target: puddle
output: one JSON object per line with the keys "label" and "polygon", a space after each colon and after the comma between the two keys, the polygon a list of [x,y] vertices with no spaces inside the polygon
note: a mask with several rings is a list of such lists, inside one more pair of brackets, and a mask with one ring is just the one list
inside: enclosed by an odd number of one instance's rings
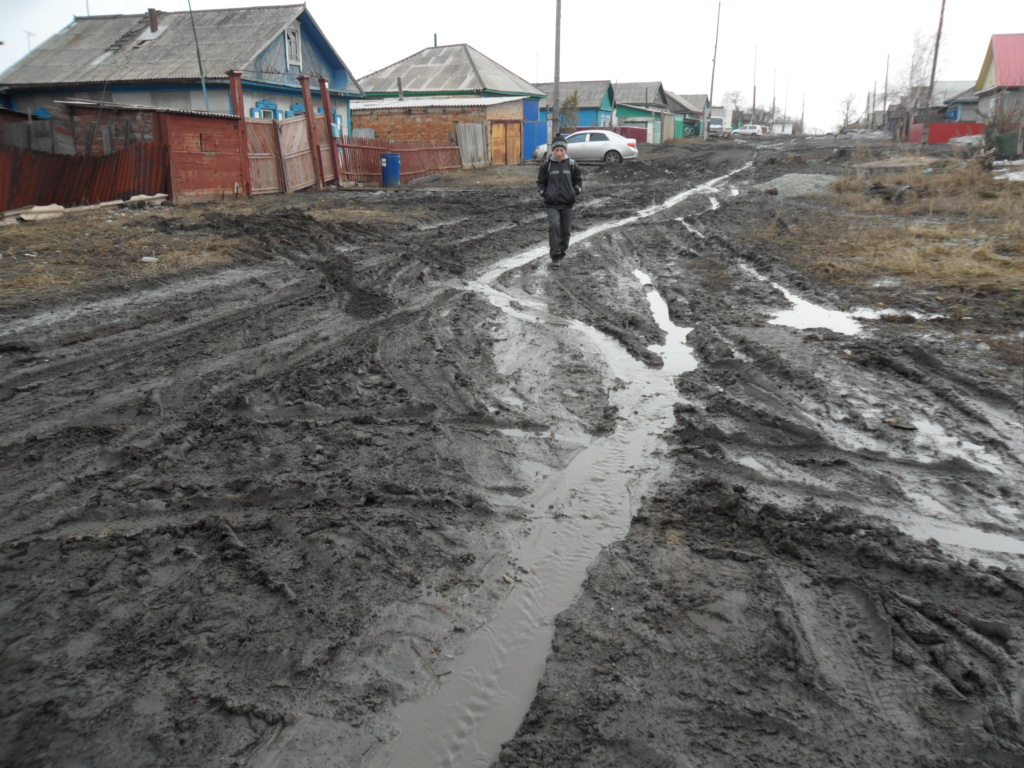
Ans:
{"label": "puddle", "polygon": [[670,318],[669,308],[666,301],[654,288],[650,277],[638,269],[633,272],[640,283],[648,289],[647,296],[654,319],[667,336],[663,345],[651,345],[647,348],[661,357],[664,363],[664,370],[673,375],[697,368],[697,361],[685,341],[692,328],[683,328],[674,324]]}
{"label": "puddle", "polygon": [[792,309],[780,311],[769,323],[800,329],[825,328],[835,332],[850,335],[857,335],[862,329],[857,317],[864,317],[864,314],[854,313],[828,309],[807,301],[766,277],[747,265],[741,264],[741,268],[763,282],[768,282],[794,305]]}
{"label": "puddle", "polygon": [[[535,523],[513,559],[523,578],[513,586],[495,617],[473,635],[466,650],[450,663],[450,670],[434,693],[396,708],[399,733],[367,763],[375,768],[486,767],[495,760],[503,743],[513,737],[532,701],[550,649],[555,617],[573,602],[592,562],[602,549],[625,535],[643,494],[665,475],[662,435],[674,424],[673,406],[678,399],[673,377],[698,365],[685,343],[689,331],[670,322],[668,307],[645,273],[633,272],[645,288],[653,316],[666,335],[664,344],[650,346],[665,361],[662,369],[652,369],[630,356],[618,342],[581,322],[552,315],[543,303],[509,296],[492,285],[503,273],[548,255],[546,246],[535,247],[505,260],[468,285],[510,316],[526,321],[557,324],[587,341],[624,386],[611,392],[611,401],[624,416],[613,435],[581,441],[569,438],[580,447],[564,471],[550,473],[530,495],[516,500],[517,508],[526,508]],[[626,219],[592,227],[573,239],[578,243],[606,230],[623,226],[670,207],[692,195],[710,192],[729,175],[679,194]],[[504,430],[507,435],[542,438],[534,435]]]}

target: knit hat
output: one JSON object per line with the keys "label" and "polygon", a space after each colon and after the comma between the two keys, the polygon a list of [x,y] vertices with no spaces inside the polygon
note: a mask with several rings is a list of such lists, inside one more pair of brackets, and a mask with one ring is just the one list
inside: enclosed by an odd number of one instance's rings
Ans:
{"label": "knit hat", "polygon": [[567,144],[565,140],[561,138],[557,138],[551,145],[551,149],[553,150],[560,147],[567,149]]}

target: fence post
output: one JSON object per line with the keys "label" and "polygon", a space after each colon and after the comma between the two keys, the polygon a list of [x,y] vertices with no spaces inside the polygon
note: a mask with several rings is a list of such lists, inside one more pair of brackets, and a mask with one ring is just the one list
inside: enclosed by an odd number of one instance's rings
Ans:
{"label": "fence post", "polygon": [[340,186],[342,180],[341,175],[341,165],[339,159],[339,150],[333,136],[333,109],[329,89],[329,84],[327,80],[321,77],[318,82],[320,89],[322,103],[324,112],[327,122],[329,143],[331,148],[331,156],[334,174],[338,184]]}
{"label": "fence post", "polygon": [[317,188],[322,190],[325,186],[323,170],[318,141],[316,136],[315,117],[313,110],[309,75],[299,75],[298,79],[301,85],[307,131],[313,167],[317,177]]}
{"label": "fence post", "polygon": [[244,195],[248,198],[252,196],[252,186],[247,127],[241,80],[242,76],[242,71],[228,71],[232,109],[238,121],[240,156]]}

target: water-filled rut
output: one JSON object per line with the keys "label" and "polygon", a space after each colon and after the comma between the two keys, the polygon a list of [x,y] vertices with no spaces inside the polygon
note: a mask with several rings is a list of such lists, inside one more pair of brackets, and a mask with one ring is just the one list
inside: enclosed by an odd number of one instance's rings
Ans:
{"label": "water-filled rut", "polygon": [[[607,365],[609,378],[623,383],[611,391],[611,401],[621,415],[613,434],[586,440],[564,470],[549,475],[531,494],[515,502],[535,515],[530,532],[513,557],[523,577],[514,584],[493,619],[474,634],[465,652],[451,663],[451,671],[434,693],[397,708],[398,735],[367,763],[374,767],[489,766],[496,758],[502,743],[512,737],[530,705],[551,644],[555,616],[571,604],[592,562],[601,549],[624,535],[643,495],[668,469],[662,458],[662,435],[674,424],[673,405],[679,397],[672,379],[698,364],[684,343],[689,330],[671,324],[667,305],[642,271],[633,275],[646,290],[653,318],[665,333],[665,343],[650,349],[664,361],[661,368],[652,368],[628,354],[620,343],[583,322],[552,317],[546,304],[504,292],[493,285],[502,275],[545,257],[546,249],[538,246],[504,261],[467,286],[509,315],[525,323],[549,321],[582,340]],[[573,240],[577,244],[613,228],[622,227],[673,206],[693,195],[712,192],[732,173],[683,192],[625,219],[588,228]]]}

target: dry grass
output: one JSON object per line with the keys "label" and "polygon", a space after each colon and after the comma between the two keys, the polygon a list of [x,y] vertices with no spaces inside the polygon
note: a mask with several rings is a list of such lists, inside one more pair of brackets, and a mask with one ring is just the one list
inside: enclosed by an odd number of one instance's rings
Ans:
{"label": "dry grass", "polygon": [[[981,161],[955,159],[907,164],[907,168],[869,175],[853,172],[836,184],[831,204],[841,215],[817,220],[784,232],[771,232],[803,266],[823,276],[846,281],[875,281],[889,275],[923,288],[956,288],[969,291],[1016,293],[1024,298],[1024,184],[996,180]],[[887,189],[909,187],[900,202],[892,202],[872,193],[872,187]]]}
{"label": "dry grass", "polygon": [[[176,209],[172,212],[155,210],[135,211],[111,210],[70,214],[58,219],[5,226],[0,231],[0,307],[57,298],[65,294],[98,285],[121,289],[136,282],[227,264],[237,259],[237,253],[254,246],[238,237],[184,231],[173,233],[162,232],[155,226],[160,216],[201,216],[201,210]],[[148,257],[158,261],[143,262]]]}

